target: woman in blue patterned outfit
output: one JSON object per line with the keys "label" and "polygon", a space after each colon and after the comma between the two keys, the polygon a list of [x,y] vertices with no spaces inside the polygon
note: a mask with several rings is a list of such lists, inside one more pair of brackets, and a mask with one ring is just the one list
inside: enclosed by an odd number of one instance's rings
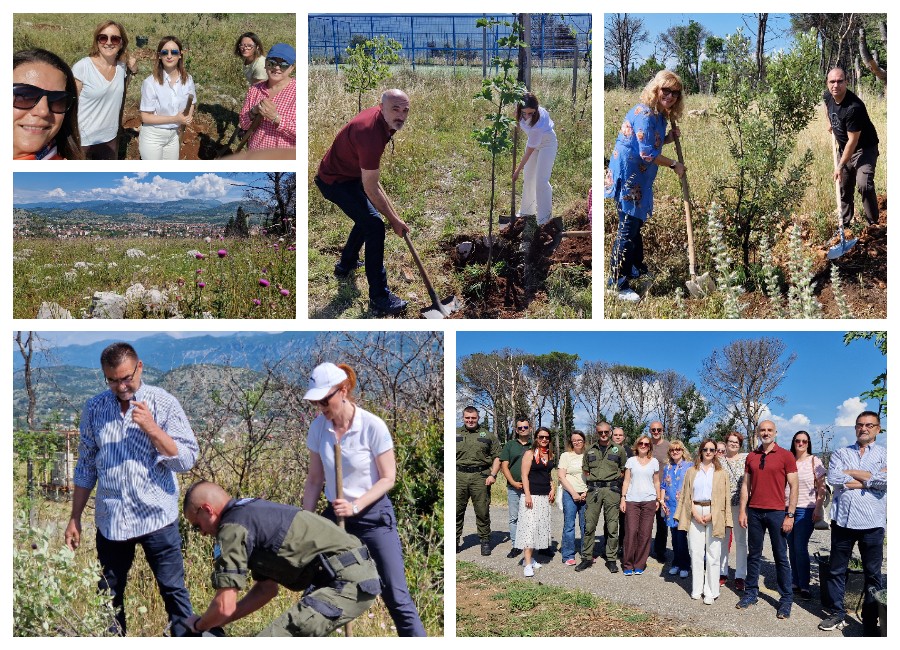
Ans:
{"label": "woman in blue patterned outfit", "polygon": [[673,559],[669,574],[674,576],[679,573],[681,578],[685,578],[689,575],[690,559],[687,537],[687,532],[678,528],[678,522],[675,518],[678,500],[683,486],[685,476],[688,469],[693,466],[693,462],[686,459],[686,450],[681,440],[673,440],[670,444],[668,453],[669,459],[662,471],[661,478],[661,490],[664,494],[661,508],[665,516],[665,522],[672,532]]}
{"label": "woman in blue patterned outfit", "polygon": [[605,197],[615,199],[618,216],[618,228],[612,249],[609,282],[610,288],[615,288],[620,299],[635,302],[639,300],[638,294],[630,288],[628,281],[646,273],[641,228],[652,212],[653,203],[652,186],[660,166],[670,167],[681,177],[685,172],[685,165],[661,154],[663,145],[674,141],[674,135],[681,135],[677,128],[672,132],[666,133],[668,121],[680,118],[684,107],[682,91],[683,85],[677,74],[663,69],[645,86],[638,104],[628,112],[623,122],[610,159],[605,181]]}

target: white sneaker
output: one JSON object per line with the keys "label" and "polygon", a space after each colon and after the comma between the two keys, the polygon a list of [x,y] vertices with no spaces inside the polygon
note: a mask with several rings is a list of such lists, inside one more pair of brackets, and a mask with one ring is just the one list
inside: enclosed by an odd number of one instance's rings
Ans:
{"label": "white sneaker", "polygon": [[672,566],[669,571],[668,573],[673,576],[679,573],[679,568],[676,566]]}
{"label": "white sneaker", "polygon": [[534,569],[532,565],[528,565],[524,567],[524,576],[527,577],[533,577],[534,575]]}
{"label": "white sneaker", "polygon": [[534,569],[538,569],[542,567],[543,565],[533,560],[532,559],[531,566]]}
{"label": "white sneaker", "polygon": [[687,578],[689,575],[689,571],[687,570],[681,570],[679,574],[679,577],[683,579],[683,578]]}
{"label": "white sneaker", "polygon": [[702,596],[700,595],[702,594],[691,594],[691,598],[695,600],[700,600]]}
{"label": "white sneaker", "polygon": [[640,301],[640,296],[633,289],[627,288],[618,291],[616,295],[618,299],[629,302],[636,302]]}
{"label": "white sneaker", "polygon": [[712,605],[714,603],[714,599],[708,596],[705,596],[703,600],[704,604],[708,605]]}

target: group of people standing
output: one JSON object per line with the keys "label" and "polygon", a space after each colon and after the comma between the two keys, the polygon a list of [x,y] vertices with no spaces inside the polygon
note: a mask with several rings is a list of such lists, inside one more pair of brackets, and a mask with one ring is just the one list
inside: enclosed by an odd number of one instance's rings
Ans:
{"label": "group of people standing", "polygon": [[[126,635],[124,596],[137,545],[141,546],[154,575],[173,631],[197,635],[244,617],[273,600],[281,586],[303,594],[296,604],[260,632],[260,636],[324,636],[362,614],[381,593],[400,636],[425,636],[425,630],[408,589],[396,517],[388,494],[397,479],[393,440],[384,421],[358,405],[353,395],[357,377],[351,366],[322,363],[313,370],[303,398],[320,411],[308,433],[309,471],[300,507],[251,498],[235,499],[218,484],[200,480],[189,487],[180,506],[177,474],[191,471],[200,450],[188,419],[177,399],[163,389],[142,383],[143,363],[130,343],[114,343],[102,351],[100,365],[109,389],[88,401],[82,414],[71,517],[65,532],[65,542],[74,552],[81,544],[82,516],[95,486],[96,548],[102,571],[99,590],[111,592],[116,620],[112,632]],[[202,615],[194,612],[186,585],[178,511],[197,532],[217,538],[212,579],[215,597]],[[315,513],[323,488],[328,505],[321,515]],[[335,448],[340,445],[343,471],[338,474]],[[238,595],[253,578],[251,588],[240,600]],[[344,494],[336,492],[340,480]]]}
{"label": "group of people standing", "polygon": [[[604,421],[596,424],[596,441],[588,446],[584,432],[573,431],[558,461],[551,450],[551,431],[541,426],[532,438],[529,418],[516,420],[516,435],[504,445],[481,424],[475,407],[466,407],[463,427],[457,431],[457,547],[461,548],[464,514],[470,497],[474,505],[482,555],[490,555],[490,487],[501,470],[506,477],[511,547],[507,557],[516,559],[524,550],[524,575],[529,578],[541,565],[534,560],[534,551],[551,548],[550,505],[562,497],[563,525],[560,548],[562,563],[581,572],[593,567],[595,536],[603,513],[605,546],[598,554],[609,572],[638,577],[644,573],[651,553],[661,565],[667,564],[667,536],[671,530],[673,553],[668,575],[690,580],[690,597],[712,606],[729,579],[729,552],[734,545],[735,568],[732,587],[739,593],[738,610],[757,604],[764,537],[768,533],[775,563],[780,598],[775,611],[779,619],[789,618],[795,595],[803,600],[811,600],[809,543],[815,523],[823,518],[827,483],[834,491],[831,528],[832,548],[828,579],[819,586],[826,616],[819,628],[827,631],[846,626],[843,600],[847,565],[855,541],[864,557],[866,589],[863,622],[866,634],[877,633],[877,608],[870,593],[880,589],[886,498],[886,460],[884,448],[874,443],[881,424],[878,415],[866,410],[856,419],[857,444],[833,453],[827,472],[821,459],[812,453],[810,435],[805,431],[795,432],[789,450],[778,446],[776,424],[767,420],[757,426],[758,447],[743,453],[744,436],[733,431],[722,440],[702,439],[691,459],[682,440],[665,440],[662,422],[655,422],[628,447],[623,430]],[[577,561],[576,519],[581,533],[581,559]],[[558,497],[551,470],[555,467],[560,488]]]}
{"label": "group of people standing", "polygon": [[[124,26],[112,19],[98,24],[94,31],[88,55],[70,66],[58,55],[43,49],[22,50],[14,54],[14,115],[13,158],[42,160],[63,159],[115,160],[119,158],[119,138],[123,125],[124,104],[130,78],[138,73],[137,58],[129,49],[129,36]],[[291,74],[297,61],[294,47],[284,43],[275,43],[264,57],[261,39],[250,31],[238,37],[234,52],[241,57],[249,86],[239,117],[239,129],[254,129],[247,144],[249,149],[294,148],[296,139],[296,83]],[[198,101],[196,86],[185,65],[185,50],[178,36],[168,35],[160,39],[155,50],[151,73],[141,84],[139,151],[143,160],[176,160],[180,158],[183,130],[193,121]]]}

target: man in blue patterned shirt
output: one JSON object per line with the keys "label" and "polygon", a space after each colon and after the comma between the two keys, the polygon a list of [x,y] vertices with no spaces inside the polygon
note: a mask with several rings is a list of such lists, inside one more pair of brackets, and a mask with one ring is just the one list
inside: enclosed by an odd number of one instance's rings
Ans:
{"label": "man in blue patterned shirt", "polygon": [[857,417],[855,427],[857,443],[833,452],[829,462],[827,481],[834,489],[831,516],[831,539],[830,578],[824,586],[827,591],[830,615],[817,626],[823,630],[840,630],[846,627],[844,597],[847,571],[854,544],[858,544],[864,573],[864,602],[862,610],[863,631],[865,636],[878,636],[878,604],[873,594],[883,588],[882,569],[887,513],[887,457],[886,448],[875,443],[880,429],[880,415],[871,411],[864,411]]}
{"label": "man in blue patterned shirt", "polygon": [[136,547],[140,543],[156,579],[170,622],[191,616],[193,612],[184,581],[184,569],[179,528],[179,489],[175,473],[190,471],[197,457],[198,446],[186,415],[176,398],[161,389],[141,383],[143,365],[132,346],[126,343],[113,343],[102,352],[100,362],[109,389],[87,401],[81,418],[79,454],[73,480],[75,484],[71,517],[65,532],[65,543],[74,551],[81,543],[81,517],[92,490],[96,487],[96,547],[103,574],[98,588],[112,591],[119,635],[125,636],[124,594]]}

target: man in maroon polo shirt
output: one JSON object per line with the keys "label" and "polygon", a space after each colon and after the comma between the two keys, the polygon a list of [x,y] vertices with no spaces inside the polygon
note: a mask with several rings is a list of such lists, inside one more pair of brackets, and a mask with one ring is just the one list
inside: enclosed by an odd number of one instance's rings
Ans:
{"label": "man in maroon polo shirt", "polygon": [[[745,475],[741,490],[739,524],[748,530],[748,555],[745,594],[737,604],[737,609],[744,609],[758,603],[759,582],[764,536],[768,532],[776,566],[777,583],[780,596],[777,612],[778,619],[789,619],[793,602],[792,579],[787,547],[787,534],[792,530],[798,497],[798,480],[796,463],[793,453],[777,445],[776,440],[777,431],[773,421],[765,420],[758,425],[759,447],[748,454],[745,466]],[[787,508],[785,504],[786,486],[790,488]]]}
{"label": "man in maroon polo shirt", "polygon": [[359,252],[365,244],[365,267],[369,290],[370,308],[378,315],[392,315],[402,313],[408,304],[388,290],[384,259],[385,228],[382,214],[386,217],[392,229],[400,238],[410,229],[393,208],[380,182],[380,160],[386,145],[395,133],[403,127],[409,114],[410,102],[408,96],[399,89],[384,91],[380,104],[361,112],[343,127],[320,163],[315,182],[325,198],[339,207],[355,222],[334,271],[336,277],[345,278],[363,264],[359,261]]}

